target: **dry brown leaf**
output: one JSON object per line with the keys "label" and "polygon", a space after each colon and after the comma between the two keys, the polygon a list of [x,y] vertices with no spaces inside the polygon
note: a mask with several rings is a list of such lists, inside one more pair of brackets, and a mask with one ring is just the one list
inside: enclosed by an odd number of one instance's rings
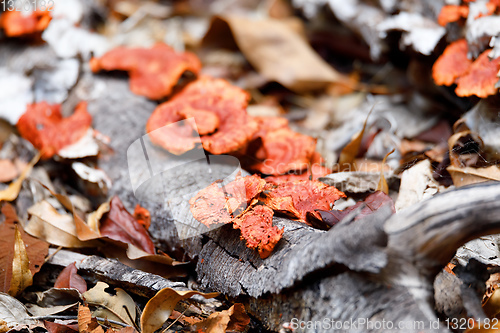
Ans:
{"label": "dry brown leaf", "polygon": [[233,16],[215,18],[204,40],[204,44],[210,44],[213,39],[220,41],[221,37],[230,29],[237,45],[250,63],[266,78],[277,82],[294,91],[301,92],[325,88],[329,83],[338,82],[345,80],[342,75],[337,72],[317,54],[298,32],[283,20],[269,19],[252,20],[248,18]]}
{"label": "dry brown leaf", "polygon": [[[11,205],[5,204],[2,208],[2,212],[5,217],[5,221],[0,226],[0,291],[7,292],[15,283],[13,275],[16,267],[14,267],[15,255],[15,244],[16,234],[19,233],[23,241],[26,245],[26,249],[29,260],[29,266],[30,274],[33,275],[38,272],[43,264],[48,251],[48,243],[30,236],[23,231],[21,226],[17,226],[18,218],[14,209]],[[18,228],[16,233],[16,225]],[[20,266],[16,268],[22,268]],[[24,265],[23,270],[24,273]]]}
{"label": "dry brown leaf", "polygon": [[468,167],[460,168],[450,165],[447,169],[451,176],[454,184],[457,187],[461,187],[467,185],[474,184],[482,182],[494,180],[495,181],[500,181],[500,168],[494,165],[489,167],[483,168],[478,168]]}
{"label": "dry brown leaf", "polygon": [[37,154],[30,162],[26,167],[18,178],[14,181],[4,190],[0,192],[0,201],[12,201],[16,199],[19,194],[22,184],[25,178],[28,177],[35,164],[39,161],[41,154],[37,152]]}
{"label": "dry brown leaf", "polygon": [[61,214],[49,203],[44,199],[28,209],[29,218],[26,227],[26,232],[33,236],[44,240],[53,245],[73,248],[86,247],[92,247],[98,245],[99,243],[88,241],[82,241],[78,238],[74,218],[69,214]]}
{"label": "dry brown leaf", "polygon": [[356,171],[356,166],[355,161],[360,149],[362,141],[367,124],[368,119],[370,115],[373,110],[373,106],[365,120],[362,127],[361,131],[355,134],[351,140],[343,149],[340,154],[338,163],[339,167],[339,171],[346,171],[344,170],[352,171]]}
{"label": "dry brown leaf", "polygon": [[483,310],[484,310],[486,315],[490,318],[496,317],[500,312],[500,288],[499,290],[498,288],[494,290],[492,294],[483,306]]}
{"label": "dry brown leaf", "polygon": [[163,325],[165,321],[169,318],[177,303],[182,300],[189,298],[194,295],[200,295],[207,299],[215,297],[219,295],[219,293],[203,293],[196,291],[179,291],[169,288],[164,288],[157,293],[154,297],[149,300],[145,307],[141,316],[141,333],[153,333]]}
{"label": "dry brown leaf", "polygon": [[112,295],[104,290],[110,287],[108,284],[99,281],[93,288],[82,294],[86,302],[92,305],[100,306],[102,307],[92,312],[94,316],[106,318],[112,320],[123,322],[133,327],[136,316],[135,303],[131,296],[126,293],[122,288],[114,288],[116,294]]}
{"label": "dry brown leaf", "polygon": [[212,313],[209,317],[195,325],[196,328],[201,330],[206,333],[224,333],[227,331],[236,331],[240,332],[244,330],[246,326],[250,323],[250,317],[246,313],[244,306],[240,303],[235,303],[230,309],[219,312]]}
{"label": "dry brown leaf", "polygon": [[79,333],[104,333],[104,329],[100,326],[95,318],[92,318],[91,313],[88,307],[81,305],[80,305],[78,309],[78,319]]}
{"label": "dry brown leaf", "polygon": [[15,230],[14,253],[12,265],[12,276],[9,291],[8,290],[9,295],[14,296],[14,297],[20,294],[24,289],[33,284],[33,276],[29,268],[30,263],[26,249],[25,243],[22,239],[21,234],[16,223],[15,226]]}

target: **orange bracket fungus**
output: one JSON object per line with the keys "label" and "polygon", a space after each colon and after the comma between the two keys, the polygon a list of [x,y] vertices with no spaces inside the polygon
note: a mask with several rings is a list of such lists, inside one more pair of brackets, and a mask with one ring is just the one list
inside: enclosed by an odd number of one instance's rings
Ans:
{"label": "orange bracket fungus", "polygon": [[264,259],[268,257],[283,235],[284,230],[272,225],[273,215],[273,210],[268,207],[262,205],[258,205],[251,208],[233,221],[233,228],[241,230],[241,239],[245,240],[248,248],[257,250],[261,258]]}
{"label": "orange bracket fungus", "polygon": [[330,205],[340,198],[345,197],[344,193],[333,187],[317,181],[308,181],[292,182],[275,185],[267,183],[256,175],[244,177],[238,176],[235,180],[222,187],[219,182],[215,182],[195,195],[189,202],[193,217],[201,223],[209,227],[215,224],[224,224],[233,223],[233,229],[240,229],[241,234],[240,238],[246,241],[247,248],[256,249],[262,259],[268,257],[283,235],[284,230],[272,225],[274,212],[284,213],[302,222],[309,224],[306,220],[307,215],[317,220],[321,220],[321,216],[318,210],[331,210]]}
{"label": "orange bracket fungus", "polygon": [[445,26],[449,23],[458,21],[463,18],[467,18],[468,14],[469,14],[469,10],[468,6],[464,5],[446,5],[442,7],[437,19],[439,25]]}
{"label": "orange bracket fungus", "polygon": [[489,54],[491,50],[484,51],[478,58],[473,61],[467,57],[468,49],[467,43],[465,39],[461,39],[450,44],[434,64],[432,72],[434,81],[439,85],[448,85],[457,84],[455,91],[458,96],[465,97],[474,95],[483,98],[496,94],[498,90],[495,86],[498,80],[497,74],[500,68],[500,57],[490,61]]}
{"label": "orange bracket fungus", "polygon": [[468,69],[472,62],[467,56],[468,50],[467,41],[464,39],[460,39],[448,45],[443,53],[434,64],[432,71],[433,78],[436,84],[449,86],[453,84],[457,78],[464,74]]}
{"label": "orange bracket fungus", "polygon": [[[152,142],[162,147],[173,154],[181,154],[194,148],[199,141],[201,135],[201,141],[204,149],[213,154],[224,154],[234,152],[242,148],[250,141],[257,129],[257,124],[246,112],[249,96],[244,90],[232,85],[225,80],[208,77],[202,77],[186,86],[183,90],[169,101],[159,105],[148,120],[146,129]],[[159,130],[167,125],[171,125],[168,131]],[[188,120],[181,125],[175,123],[184,119]]]}
{"label": "orange bracket fungus", "polygon": [[214,224],[222,223],[226,224],[231,222],[233,218],[240,214],[246,209],[248,204],[263,191],[266,182],[257,175],[244,177],[238,176],[235,180],[223,186],[218,182],[214,182],[209,186],[197,193],[197,195],[190,199],[191,211],[195,219],[207,226]]}
{"label": "orange bracket fungus", "polygon": [[279,175],[294,170],[299,171],[307,168],[315,151],[316,144],[316,140],[312,137],[295,132],[287,128],[282,128],[268,133],[262,137],[262,147],[266,157],[264,161],[253,165],[251,168],[264,174],[275,175]]}
{"label": "orange bracket fungus", "polygon": [[462,97],[475,95],[481,98],[496,94],[498,90],[495,86],[498,80],[497,74],[500,68],[500,57],[493,60],[491,60],[488,56],[491,50],[486,50],[471,64],[466,73],[457,79],[457,87],[455,91],[457,95]]}
{"label": "orange bracket fungus", "polygon": [[93,72],[119,70],[128,72],[130,76],[130,87],[131,91],[139,95],[145,96],[151,99],[160,99],[169,95],[176,84],[184,72],[188,71],[198,74],[201,69],[201,63],[195,55],[189,52],[179,53],[174,50],[166,44],[159,43],[150,48],[131,48],[119,47],[108,52],[100,58],[94,58],[90,60],[90,65]]}
{"label": "orange bracket fungus", "polygon": [[20,118],[17,124],[17,128],[22,137],[31,142],[42,154],[42,158],[46,159],[51,157],[64,147],[74,143],[83,137],[91,125],[92,119],[91,115],[87,111],[87,102],[80,102],[75,109],[75,112],[69,117],[63,118],[61,114],[61,104],[51,105],[45,102],[42,102],[34,104],[28,105],[27,110]]}
{"label": "orange bracket fungus", "polygon": [[264,193],[263,202],[269,207],[275,211],[283,213],[308,224],[306,217],[308,212],[314,215],[318,214],[315,210],[330,210],[330,205],[340,198],[346,197],[344,193],[333,187],[318,181],[302,181],[296,182],[283,183],[278,185],[267,184]]}
{"label": "orange bracket fungus", "polygon": [[35,10],[29,13],[20,11],[4,11],[0,17],[0,29],[2,27],[7,37],[20,37],[33,35],[41,32],[45,30],[51,21],[51,17],[49,11]]}

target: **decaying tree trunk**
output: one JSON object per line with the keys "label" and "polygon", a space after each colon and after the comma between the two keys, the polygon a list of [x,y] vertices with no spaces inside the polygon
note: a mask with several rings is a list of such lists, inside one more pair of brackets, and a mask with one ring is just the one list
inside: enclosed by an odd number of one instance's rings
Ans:
{"label": "decaying tree trunk", "polygon": [[[249,312],[271,330],[280,330],[286,322],[293,327],[299,320],[316,322],[316,327],[306,330],[313,331],[386,332],[391,324],[395,330],[400,325],[405,325],[401,332],[449,332],[444,316],[439,318],[435,308],[433,284],[436,276],[454,255],[457,248],[469,240],[482,235],[500,232],[500,184],[483,184],[478,186],[450,191],[394,215],[387,209],[381,209],[375,214],[354,222],[352,216],[327,232],[314,229],[299,223],[282,218],[275,218],[275,224],[285,228],[284,237],[270,257],[263,260],[239,240],[239,232],[229,226],[180,242],[173,223],[190,217],[187,204],[170,205],[167,210],[165,203],[141,201],[152,213],[153,221],[151,232],[158,245],[171,253],[181,245],[191,258],[198,257],[197,274],[202,288],[219,292],[245,303]],[[90,83],[103,79],[108,88],[96,99],[89,103],[89,109],[94,117],[94,126],[104,134],[112,136],[114,154],[108,159],[99,160],[99,164],[113,179],[113,193],[118,194],[131,210],[137,201],[131,188],[127,169],[126,152],[131,143],[144,135],[144,125],[155,104],[129,93],[125,79],[92,78]],[[223,165],[212,165],[208,173],[206,164],[199,161],[177,170],[162,179],[169,193],[163,200],[193,192],[199,184],[220,174],[228,175]],[[446,314],[463,314],[463,305],[476,318],[484,316],[480,306],[480,296],[465,288],[449,288],[455,283],[460,284],[460,279],[444,274],[435,283],[438,289],[445,285],[451,292],[436,292],[439,309]],[[449,304],[455,304],[457,299],[463,301],[451,311]]]}

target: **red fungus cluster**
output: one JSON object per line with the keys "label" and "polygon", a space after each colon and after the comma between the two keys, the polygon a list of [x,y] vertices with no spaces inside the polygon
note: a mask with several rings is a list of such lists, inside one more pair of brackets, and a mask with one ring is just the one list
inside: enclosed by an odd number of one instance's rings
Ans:
{"label": "red fungus cluster", "polygon": [[87,132],[91,125],[92,119],[91,115],[87,111],[87,102],[80,102],[75,109],[75,112],[69,117],[63,118],[61,114],[61,105],[57,104],[51,105],[45,102],[41,102],[34,104],[28,105],[27,110],[21,117],[17,124],[17,128],[22,137],[31,142],[42,153],[41,157],[45,159],[50,158],[63,148],[80,140]]}
{"label": "red fungus cluster", "polygon": [[321,218],[316,210],[329,210],[331,205],[345,194],[334,187],[326,185],[317,181],[309,181],[291,182],[275,185],[267,183],[256,175],[244,177],[238,177],[233,181],[226,185],[216,182],[196,194],[190,201],[191,211],[195,219],[208,226],[216,224],[224,224],[233,223],[233,228],[241,230],[241,238],[246,241],[247,247],[258,250],[260,257],[264,259],[269,256],[275,246],[281,238],[284,230],[272,225],[272,218],[275,212],[281,213],[299,221],[309,224],[307,218],[308,214]]}
{"label": "red fungus cluster", "polygon": [[171,47],[165,44],[159,43],[150,48],[131,48],[119,47],[110,51],[101,57],[91,59],[90,65],[93,72],[118,70],[119,71],[127,71],[130,76],[130,87],[131,91],[139,95],[145,96],[151,99],[160,99],[171,94],[173,88],[184,72],[189,71],[197,74],[201,68],[201,63],[197,57],[193,54],[188,52],[180,53],[175,52]]}
{"label": "red fungus cluster", "polygon": [[488,57],[491,50],[487,50],[482,53],[473,61],[468,58],[468,48],[466,39],[461,39],[448,45],[443,53],[434,64],[432,73],[434,81],[439,85],[451,85],[455,83],[457,85],[455,91],[458,96],[464,97],[474,95],[483,98],[496,94],[498,89],[494,87],[498,80],[497,74],[500,69],[500,57],[492,60]]}
{"label": "red fungus cluster", "polygon": [[38,9],[28,13],[20,11],[4,11],[0,17],[0,27],[4,30],[6,37],[24,37],[36,35],[44,31],[48,26],[51,20],[50,12]]}

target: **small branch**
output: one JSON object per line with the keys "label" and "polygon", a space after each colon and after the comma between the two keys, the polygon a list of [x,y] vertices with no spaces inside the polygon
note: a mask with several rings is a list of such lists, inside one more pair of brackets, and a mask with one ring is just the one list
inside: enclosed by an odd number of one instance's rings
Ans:
{"label": "small branch", "polygon": [[[42,316],[32,317],[32,319],[37,320],[72,320],[76,321],[78,320],[77,316],[72,316],[52,315],[45,315],[47,316]],[[96,320],[102,323],[108,322],[112,324],[124,327],[129,327],[130,325],[117,321],[104,318],[100,317],[94,317]]]}

